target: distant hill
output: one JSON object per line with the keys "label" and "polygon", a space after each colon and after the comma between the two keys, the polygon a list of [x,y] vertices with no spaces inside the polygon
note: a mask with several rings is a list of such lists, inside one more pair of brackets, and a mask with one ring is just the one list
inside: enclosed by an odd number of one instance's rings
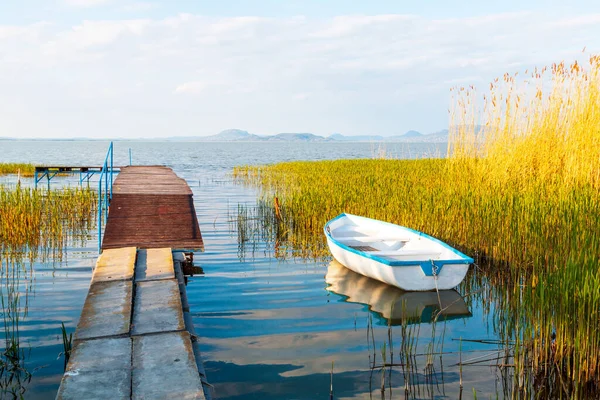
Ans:
{"label": "distant hill", "polygon": [[229,129],[221,132],[215,135],[199,138],[197,138],[201,140],[212,141],[248,141],[265,140],[257,135],[251,134],[246,131],[238,129]]}
{"label": "distant hill", "polygon": [[[359,135],[353,136],[336,133],[326,137],[321,136],[310,133],[281,133],[274,135],[260,135],[252,134],[244,130],[236,129],[227,129],[215,135],[202,137],[194,137],[193,140],[202,141],[222,141],[226,142],[237,141],[287,142],[405,142],[409,143],[422,142],[443,142],[447,141],[448,135],[448,130],[446,129],[430,134],[425,135],[415,130],[411,130],[401,135],[391,136],[386,137],[379,135]],[[176,137],[172,139],[178,140]],[[185,138],[186,140],[192,138]]]}
{"label": "distant hill", "polygon": [[215,135],[203,137],[198,137],[195,139],[202,141],[224,141],[228,142],[233,141],[273,141],[306,142],[327,141],[327,138],[309,133],[282,133],[275,135],[265,136],[255,135],[243,130],[235,129],[227,129]]}
{"label": "distant hill", "polygon": [[448,137],[449,131],[448,129],[444,129],[437,132],[434,132],[426,136],[433,137]]}
{"label": "distant hill", "polygon": [[333,141],[361,142],[380,141],[386,140],[383,136],[377,135],[365,135],[351,136],[347,136],[337,133],[331,135],[327,137],[328,140]]}
{"label": "distant hill", "polygon": [[[447,142],[449,133],[448,129],[444,129],[439,131],[427,134],[423,134],[417,131],[411,130],[401,135],[389,136],[384,136],[371,134],[365,135],[344,135],[340,133],[335,133],[326,137],[317,135],[310,133],[281,133],[274,135],[260,135],[252,134],[247,131],[239,129],[227,129],[217,134],[209,136],[174,136],[162,138],[153,138],[152,140],[162,139],[170,141],[185,142],[272,142],[394,142],[417,143],[438,143]],[[0,137],[0,140],[59,140],[64,141],[93,140],[106,140],[106,138],[54,138],[22,139],[10,137]],[[113,138],[110,140],[147,140],[143,138]],[[482,127],[478,125],[473,128],[478,135]]]}
{"label": "distant hill", "polygon": [[274,136],[267,137],[267,141],[299,141],[308,142],[323,141],[327,140],[323,137],[309,133],[281,133]]}
{"label": "distant hill", "polygon": [[413,138],[425,136],[423,134],[417,131],[414,130],[410,130],[408,131],[402,135],[401,136],[401,137],[408,138]]}

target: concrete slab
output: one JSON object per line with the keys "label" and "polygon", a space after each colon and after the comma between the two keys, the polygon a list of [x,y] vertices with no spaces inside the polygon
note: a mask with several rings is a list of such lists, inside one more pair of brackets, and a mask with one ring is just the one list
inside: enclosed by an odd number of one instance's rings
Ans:
{"label": "concrete slab", "polygon": [[104,250],[97,261],[92,278],[92,283],[104,281],[127,280],[133,279],[135,261],[136,259],[136,247],[126,247],[124,248]]}
{"label": "concrete slab", "polygon": [[93,283],[90,287],[75,334],[75,340],[97,338],[110,336],[129,335],[132,307],[132,287],[133,283],[130,281],[108,281]]}
{"label": "concrete slab", "polygon": [[174,277],[173,260],[172,253],[170,248],[161,248],[159,249],[155,249],[139,250],[135,270],[135,278],[137,282],[142,281],[166,279],[173,279]]}
{"label": "concrete slab", "polygon": [[178,283],[174,278],[170,280],[163,280],[142,282],[136,283],[136,292],[133,318],[132,335],[138,335],[150,333],[177,331],[183,330],[185,326],[183,318],[182,306],[180,297]]}
{"label": "concrete slab", "polygon": [[175,332],[133,337],[132,399],[205,399],[201,381],[194,358],[191,340],[188,332]]}
{"label": "concrete slab", "polygon": [[110,338],[79,342],[74,347],[56,399],[65,400],[96,399],[105,399],[109,400],[130,398],[131,382],[131,365],[132,343],[130,338]]}

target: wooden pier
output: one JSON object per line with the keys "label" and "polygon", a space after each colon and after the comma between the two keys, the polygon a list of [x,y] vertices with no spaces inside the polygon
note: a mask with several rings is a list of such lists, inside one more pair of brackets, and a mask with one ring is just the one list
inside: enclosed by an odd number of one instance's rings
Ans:
{"label": "wooden pier", "polygon": [[182,265],[189,262],[182,251],[204,249],[189,186],[166,167],[124,167],[115,182],[104,238],[102,244],[103,251],[97,261],[90,287],[76,331],[68,365],[62,380],[56,399],[203,399],[211,397],[189,311]]}
{"label": "wooden pier", "polygon": [[107,224],[102,242],[102,249],[108,249],[132,246],[140,248],[148,248],[167,247],[175,249],[196,250],[203,250],[204,246],[196,216],[191,189],[184,180],[178,177],[170,168],[159,166],[131,166],[122,168],[114,183]]}

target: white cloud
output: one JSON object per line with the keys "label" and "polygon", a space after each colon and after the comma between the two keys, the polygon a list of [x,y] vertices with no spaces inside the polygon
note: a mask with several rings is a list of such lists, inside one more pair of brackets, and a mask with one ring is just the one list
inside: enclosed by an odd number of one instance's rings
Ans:
{"label": "white cloud", "polygon": [[357,34],[364,30],[375,27],[387,25],[391,23],[405,25],[419,18],[409,15],[376,15],[374,16],[341,16],[335,17],[330,21],[328,21],[322,29],[312,34],[313,37],[334,38],[347,36]]}
{"label": "white cloud", "polygon": [[[243,17],[217,18],[190,14],[181,14],[159,19],[107,20],[85,20],[68,27],[45,22],[26,26],[0,26],[0,83],[5,88],[0,94],[0,107],[10,119],[33,113],[60,132],[72,132],[70,126],[85,126],[92,117],[119,110],[118,135],[164,135],[157,123],[140,133],[135,128],[141,119],[175,121],[173,129],[182,134],[194,134],[199,120],[209,133],[235,125],[259,133],[296,131],[393,134],[412,128],[425,131],[442,129],[447,122],[448,88],[454,84],[483,83],[507,71],[574,58],[586,44],[589,52],[599,51],[597,39],[600,35],[599,15],[553,17],[539,14],[515,13],[471,18],[433,19],[412,15],[344,16],[325,19],[304,17],[284,18]],[[28,119],[20,119],[6,123],[22,130],[5,135],[27,134],[39,136]],[[101,119],[88,128],[99,136],[105,134],[106,127]]]}
{"label": "white cloud", "polygon": [[306,100],[310,98],[310,93],[296,93],[292,98],[296,100],[302,101]]}
{"label": "white cloud", "polygon": [[157,3],[153,3],[149,2],[139,1],[140,2],[135,2],[126,4],[121,7],[121,10],[129,12],[138,11],[144,11],[156,9],[159,7]]}
{"label": "white cloud", "polygon": [[79,7],[94,7],[96,6],[108,4],[112,2],[112,0],[64,0],[64,3],[70,6]]}
{"label": "white cloud", "polygon": [[203,82],[195,81],[191,81],[193,82],[188,82],[178,85],[175,90],[175,93],[188,93],[197,94],[203,91],[208,85],[207,83]]}
{"label": "white cloud", "polygon": [[585,15],[569,18],[562,19],[555,22],[555,26],[564,28],[573,27],[581,27],[587,25],[595,25],[600,24],[600,14],[588,14],[590,15]]}

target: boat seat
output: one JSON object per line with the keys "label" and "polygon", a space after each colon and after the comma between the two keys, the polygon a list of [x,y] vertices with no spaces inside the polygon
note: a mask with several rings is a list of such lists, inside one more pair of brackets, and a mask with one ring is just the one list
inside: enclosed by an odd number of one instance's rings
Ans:
{"label": "boat seat", "polygon": [[406,237],[392,236],[342,236],[338,237],[332,237],[338,241],[360,241],[365,240],[369,242],[394,241],[407,242],[411,240]]}
{"label": "boat seat", "polygon": [[435,258],[440,256],[442,252],[434,252],[426,250],[405,250],[387,251],[367,251],[368,254],[378,256],[395,256],[399,257],[408,256],[420,256],[428,258]]}

